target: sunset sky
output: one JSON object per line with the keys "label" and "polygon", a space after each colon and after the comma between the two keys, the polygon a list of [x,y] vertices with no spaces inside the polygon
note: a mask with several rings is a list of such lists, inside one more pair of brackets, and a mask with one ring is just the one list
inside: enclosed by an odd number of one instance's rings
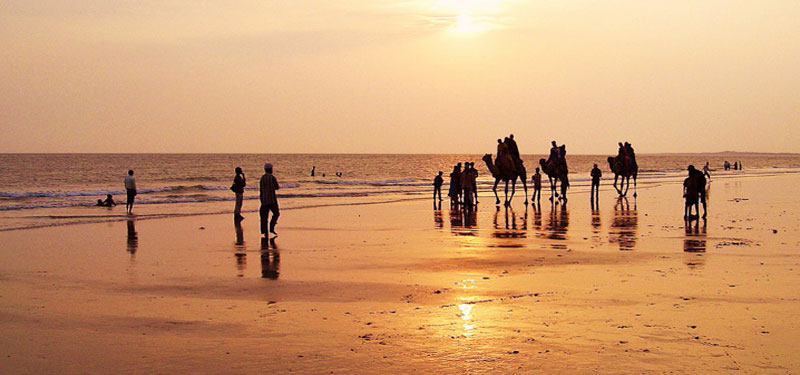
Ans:
{"label": "sunset sky", "polygon": [[514,132],[522,153],[547,153],[551,138],[566,144],[572,154],[614,154],[617,141],[629,140],[639,153],[725,151],[800,152],[800,1],[794,0],[636,0],[626,1],[552,0],[507,1],[499,0],[386,1],[378,0],[304,1],[208,0],[5,0],[0,5],[0,152],[43,152],[472,153],[493,152],[497,138]]}

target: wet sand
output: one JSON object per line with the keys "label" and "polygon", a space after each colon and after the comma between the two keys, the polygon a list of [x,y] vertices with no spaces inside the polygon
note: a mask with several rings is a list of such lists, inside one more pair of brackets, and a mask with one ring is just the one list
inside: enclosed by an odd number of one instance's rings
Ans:
{"label": "wet sand", "polygon": [[800,174],[721,179],[711,182],[708,220],[685,225],[679,183],[667,183],[638,189],[639,197],[618,200],[607,185],[601,192],[598,210],[591,210],[587,193],[571,194],[568,206],[524,207],[520,198],[507,210],[485,195],[474,218],[451,213],[446,202],[436,211],[429,200],[285,211],[278,226],[280,236],[273,242],[260,240],[257,214],[248,214],[239,232],[228,214],[68,226],[0,233],[0,367],[4,374],[189,373],[227,374],[278,373],[610,373],[739,373],[784,374],[800,372],[796,340],[800,335],[800,252],[800,204],[796,191]]}

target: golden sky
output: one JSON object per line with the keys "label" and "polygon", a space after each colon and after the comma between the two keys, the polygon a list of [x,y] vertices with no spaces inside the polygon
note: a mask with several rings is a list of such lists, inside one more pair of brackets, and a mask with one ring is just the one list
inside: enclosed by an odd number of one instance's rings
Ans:
{"label": "golden sky", "polygon": [[566,144],[571,154],[614,154],[617,141],[628,140],[641,152],[767,151],[800,153],[800,1],[794,0],[637,0],[633,1],[545,0],[513,1],[493,0],[390,1],[374,0],[261,0],[7,0],[0,3],[0,152],[232,152],[473,153],[494,152],[496,139],[514,132],[522,153],[547,153],[551,138]]}

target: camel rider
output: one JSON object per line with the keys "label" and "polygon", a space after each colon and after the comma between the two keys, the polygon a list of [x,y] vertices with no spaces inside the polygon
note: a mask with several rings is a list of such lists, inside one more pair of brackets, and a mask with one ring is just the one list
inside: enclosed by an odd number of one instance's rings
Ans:
{"label": "camel rider", "polygon": [[556,143],[556,141],[551,141],[552,146],[550,150],[550,154],[548,160],[548,162],[554,165],[559,162],[559,158],[560,152],[558,147]]}
{"label": "camel rider", "polygon": [[515,167],[517,171],[523,170],[524,168],[516,141],[514,139],[514,135],[510,134],[506,139],[505,143],[506,143],[510,154],[514,162]]}
{"label": "camel rider", "polygon": [[635,154],[633,149],[630,143],[626,142],[624,144],[625,151],[627,158],[627,166],[630,170],[636,162],[635,159]]}
{"label": "camel rider", "polygon": [[[511,157],[507,143],[500,139],[498,139],[497,152],[497,157],[495,163],[498,167],[503,168],[508,168],[515,172],[516,172],[515,164],[512,157]],[[507,140],[509,139],[505,138]]]}

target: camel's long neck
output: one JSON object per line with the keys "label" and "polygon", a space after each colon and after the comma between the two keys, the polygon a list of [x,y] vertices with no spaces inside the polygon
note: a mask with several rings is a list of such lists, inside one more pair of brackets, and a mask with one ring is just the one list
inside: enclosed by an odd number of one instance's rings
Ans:
{"label": "camel's long neck", "polygon": [[490,160],[485,160],[487,167],[492,175],[495,177],[499,176],[499,171],[495,164],[489,159]]}

